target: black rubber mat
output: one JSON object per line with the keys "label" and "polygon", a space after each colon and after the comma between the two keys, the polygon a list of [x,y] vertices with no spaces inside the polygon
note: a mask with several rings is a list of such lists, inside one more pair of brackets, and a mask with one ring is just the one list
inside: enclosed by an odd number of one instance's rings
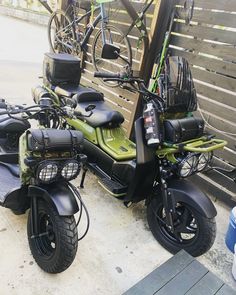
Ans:
{"label": "black rubber mat", "polygon": [[[7,168],[2,165],[0,165],[0,203],[2,203],[5,201],[5,197],[7,193],[15,188],[21,187],[20,186],[20,178],[12,175],[8,168]],[[17,169],[17,165],[15,165],[16,170]]]}

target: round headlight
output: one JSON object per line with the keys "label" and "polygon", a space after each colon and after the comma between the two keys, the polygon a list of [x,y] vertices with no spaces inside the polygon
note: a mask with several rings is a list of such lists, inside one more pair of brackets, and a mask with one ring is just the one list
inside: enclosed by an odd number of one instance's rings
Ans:
{"label": "round headlight", "polygon": [[78,161],[74,160],[70,160],[66,162],[65,163],[61,171],[61,173],[62,177],[66,179],[68,181],[73,179],[77,177],[80,171],[80,163]]}
{"label": "round headlight", "polygon": [[38,166],[37,173],[37,177],[41,182],[45,183],[49,183],[53,181],[54,181],[57,176],[58,172],[58,166],[56,162],[54,162],[46,161],[42,163]]}
{"label": "round headlight", "polygon": [[212,153],[202,153],[199,157],[198,161],[197,170],[199,172],[203,171],[207,166],[211,160],[212,158]]}
{"label": "round headlight", "polygon": [[191,156],[184,159],[179,165],[179,175],[182,177],[187,177],[189,176],[195,171],[197,163],[197,157],[195,155],[191,155]]}

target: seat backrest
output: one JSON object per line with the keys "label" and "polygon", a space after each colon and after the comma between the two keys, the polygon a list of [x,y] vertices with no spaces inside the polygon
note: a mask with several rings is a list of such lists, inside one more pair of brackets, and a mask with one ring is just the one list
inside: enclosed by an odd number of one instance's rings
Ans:
{"label": "seat backrest", "polygon": [[104,97],[103,93],[99,92],[96,91],[96,90],[89,88],[83,88],[76,94],[72,97],[76,99],[78,103],[91,102],[100,101],[104,101]]}

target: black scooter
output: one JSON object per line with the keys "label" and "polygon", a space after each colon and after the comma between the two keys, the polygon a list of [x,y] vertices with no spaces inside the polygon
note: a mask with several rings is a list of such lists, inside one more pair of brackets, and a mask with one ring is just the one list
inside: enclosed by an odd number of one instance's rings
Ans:
{"label": "black scooter", "polygon": [[63,271],[69,267],[74,260],[77,250],[78,241],[77,224],[74,215],[80,210],[80,216],[84,205],[78,191],[69,181],[77,177],[80,171],[82,163],[86,160],[85,156],[79,154],[83,140],[82,132],[76,131],[49,129],[30,129],[29,118],[42,119],[46,110],[48,113],[51,109],[47,107],[32,107],[24,108],[21,106],[12,106],[5,102],[5,100],[0,100],[0,180],[1,184],[0,199],[0,205],[10,209],[16,214],[23,214],[29,209],[27,230],[29,245],[34,258],[39,266],[45,271],[51,273],[58,273]]}

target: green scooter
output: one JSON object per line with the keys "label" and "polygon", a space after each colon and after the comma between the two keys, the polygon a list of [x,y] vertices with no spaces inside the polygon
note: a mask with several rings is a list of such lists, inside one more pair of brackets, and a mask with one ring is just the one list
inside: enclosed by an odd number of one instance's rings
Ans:
{"label": "green scooter", "polygon": [[[175,253],[183,248],[193,256],[198,256],[208,251],[214,242],[216,230],[215,217],[217,213],[215,208],[210,199],[189,181],[185,178],[205,169],[211,160],[213,150],[225,147],[226,142],[204,133],[204,123],[201,119],[195,118],[190,113],[196,109],[196,98],[187,62],[183,60],[178,61],[179,80],[184,74],[187,82],[185,92],[189,88],[189,95],[181,95],[181,88],[178,92],[179,97],[167,82],[162,85],[168,94],[167,99],[149,91],[140,78],[134,77],[131,72],[121,74],[95,73],[95,77],[117,82],[126,87],[130,85],[133,91],[137,91],[142,94],[143,102],[143,116],[135,120],[135,143],[128,139],[122,127],[124,119],[121,113],[111,109],[104,99],[103,94],[92,89],[79,86],[80,74],[78,70],[79,60],[69,55],[46,54],[44,62],[44,85],[34,89],[33,94],[36,104],[42,96],[50,98],[55,107],[60,106],[67,107],[67,115],[62,118],[60,128],[66,128],[80,130],[84,135],[84,152],[89,158],[81,180],[81,187],[83,187],[87,168],[96,174],[102,187],[113,196],[121,199],[127,207],[134,203],[144,200],[147,207],[147,217],[149,226],[156,240],[170,252]],[[175,90],[181,86],[175,85]],[[54,122],[53,116],[49,121]],[[63,73],[68,74],[63,77]]]}

